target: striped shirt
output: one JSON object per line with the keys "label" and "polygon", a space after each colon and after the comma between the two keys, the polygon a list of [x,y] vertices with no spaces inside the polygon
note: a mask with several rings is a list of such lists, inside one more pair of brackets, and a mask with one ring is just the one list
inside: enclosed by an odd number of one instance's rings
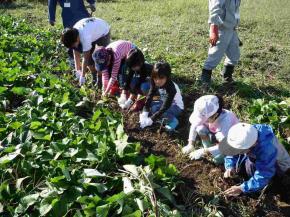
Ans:
{"label": "striped shirt", "polygon": [[102,73],[102,79],[105,92],[108,92],[116,81],[117,81],[118,76],[121,65],[122,60],[125,60],[127,57],[127,55],[132,48],[134,48],[134,44],[131,42],[130,41],[118,40],[108,45],[106,48],[112,49],[113,53],[114,53],[113,64],[111,68],[111,72],[110,74],[108,69],[105,69]]}

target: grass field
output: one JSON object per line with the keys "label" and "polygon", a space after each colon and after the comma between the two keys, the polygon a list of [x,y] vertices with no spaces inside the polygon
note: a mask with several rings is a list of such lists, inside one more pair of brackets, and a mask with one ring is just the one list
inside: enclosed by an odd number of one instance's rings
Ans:
{"label": "grass field", "polygon": [[[113,39],[126,39],[132,41],[145,52],[149,61],[153,62],[160,59],[164,59],[172,65],[175,78],[179,81],[187,101],[194,100],[194,96],[202,94],[202,92],[196,84],[198,78],[207,54],[208,44],[208,8],[206,0],[139,0],[115,0],[117,1],[99,2],[94,16],[107,20],[111,25]],[[267,100],[275,100],[279,102],[290,98],[290,21],[290,0],[266,0],[243,0],[241,10],[241,25],[239,29],[240,37],[244,44],[241,50],[241,61],[234,76],[238,83],[228,89],[223,86],[219,72],[224,65],[219,65],[214,74],[214,83],[209,93],[224,93],[228,105],[237,113],[242,120],[250,120],[248,109],[254,99],[263,98]],[[36,1],[17,1],[13,6],[7,7],[0,6],[0,14],[8,14],[21,19],[25,19],[33,25],[39,28],[55,30],[57,28],[60,33],[62,29],[60,14],[58,9],[57,24],[56,28],[49,26],[47,16],[47,5]],[[236,201],[230,209],[238,209],[241,216],[252,216],[251,209],[240,201]],[[210,201],[214,204],[207,205],[211,208],[215,206],[214,199],[208,199],[216,188],[198,189],[204,197],[199,203],[203,206],[205,202]],[[168,157],[170,163],[176,163],[184,167],[185,161],[178,150],[174,150],[175,161]],[[207,187],[213,179],[208,179],[197,188]],[[177,143],[182,144],[187,143],[185,138],[178,138]],[[195,209],[190,212],[185,216],[192,216],[198,211]],[[188,167],[197,169],[201,164],[193,164]],[[205,177],[201,177],[196,183],[202,183]],[[159,139],[165,143],[169,137]],[[209,171],[207,164],[203,174]],[[188,194],[184,200],[190,200]],[[56,44],[61,42],[56,40]],[[188,111],[192,110],[191,106]]]}

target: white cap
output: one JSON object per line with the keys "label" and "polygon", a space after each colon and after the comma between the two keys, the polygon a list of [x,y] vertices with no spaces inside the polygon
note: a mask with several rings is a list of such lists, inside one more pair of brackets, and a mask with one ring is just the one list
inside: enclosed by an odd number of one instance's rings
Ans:
{"label": "white cap", "polygon": [[191,124],[202,124],[204,123],[212,116],[218,111],[219,107],[219,100],[217,96],[213,95],[206,95],[201,97],[196,100],[194,106],[194,110],[189,120]]}
{"label": "white cap", "polygon": [[258,136],[258,131],[253,125],[245,123],[239,123],[230,128],[227,138],[224,139],[219,145],[220,152],[225,155],[230,156],[241,154],[246,152],[257,142]]}

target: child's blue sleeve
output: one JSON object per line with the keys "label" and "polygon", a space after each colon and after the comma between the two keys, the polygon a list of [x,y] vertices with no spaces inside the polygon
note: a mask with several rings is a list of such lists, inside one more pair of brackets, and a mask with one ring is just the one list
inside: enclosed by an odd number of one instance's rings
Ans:
{"label": "child's blue sleeve", "polygon": [[236,156],[226,156],[224,159],[224,165],[226,170],[228,169],[232,169],[236,167],[236,164],[239,156],[238,155]]}

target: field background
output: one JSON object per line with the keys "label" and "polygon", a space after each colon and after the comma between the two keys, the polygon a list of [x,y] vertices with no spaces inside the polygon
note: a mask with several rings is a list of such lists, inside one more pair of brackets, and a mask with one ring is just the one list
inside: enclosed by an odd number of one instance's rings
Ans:
{"label": "field background", "polygon": [[[207,54],[208,44],[208,6],[206,0],[164,0],[144,1],[116,0],[116,1],[97,2],[97,11],[93,14],[108,21],[111,25],[113,39],[124,39],[132,41],[145,52],[149,61],[153,62],[160,59],[165,59],[172,65],[174,74],[186,96],[188,115],[192,109],[192,103],[196,96],[203,94],[196,84],[196,79],[198,78]],[[290,0],[266,0],[243,0],[241,10],[241,25],[239,29],[240,37],[244,44],[241,51],[241,61],[235,73],[236,85],[224,88],[219,72],[224,64],[220,64],[214,73],[214,83],[210,93],[221,93],[225,95],[227,105],[237,113],[242,120],[250,120],[248,109],[254,99],[263,98],[267,100],[283,101],[290,97],[290,21]],[[186,141],[185,137],[171,138],[166,136],[161,138],[155,154],[161,153],[160,149],[168,149],[160,146],[162,142],[170,144],[174,142],[174,150],[169,150],[167,160],[177,165],[178,169],[183,168],[196,170],[196,174],[189,174],[189,178],[193,178],[200,194],[199,204],[213,203],[207,206],[212,207],[216,205],[212,196],[212,192],[217,190],[217,186],[212,186],[216,180],[214,171],[208,179],[208,174],[212,172],[210,164],[205,165],[202,171],[198,171],[203,165],[199,163],[191,163],[182,156],[176,144],[184,145]],[[0,14],[8,14],[21,19],[25,19],[35,27],[61,32],[62,28],[59,7],[57,15],[57,25],[53,27],[49,26],[47,16],[47,4],[37,1],[17,1],[9,7],[0,6]],[[236,211],[242,216],[251,216],[252,207],[248,206],[242,200],[231,204],[231,210]],[[182,198],[182,202],[194,203],[198,199],[185,193]],[[153,135],[136,133],[135,137],[140,140]],[[193,217],[193,213],[198,213],[198,209],[194,208],[188,215]],[[269,199],[266,207],[270,210],[271,200]],[[216,177],[223,172],[218,169]],[[182,175],[188,177],[183,170]],[[287,213],[290,209],[288,204]],[[61,41],[56,41],[57,45]]]}

